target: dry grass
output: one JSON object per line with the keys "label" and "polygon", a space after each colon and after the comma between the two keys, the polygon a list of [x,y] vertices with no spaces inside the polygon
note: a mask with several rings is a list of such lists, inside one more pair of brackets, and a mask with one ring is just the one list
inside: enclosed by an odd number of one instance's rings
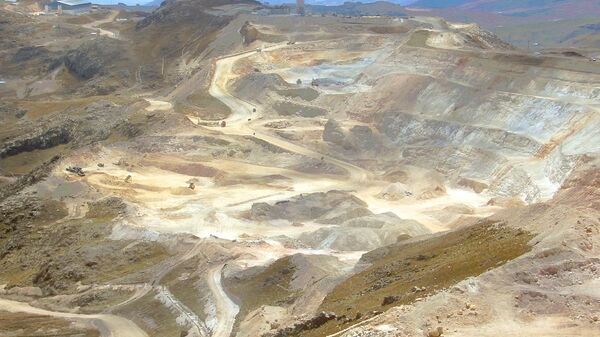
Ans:
{"label": "dry grass", "polygon": [[127,97],[121,96],[105,95],[107,96],[90,96],[86,97],[60,100],[20,100],[16,102],[18,105],[27,111],[26,116],[29,118],[34,120],[54,114],[63,112],[68,109],[80,109],[90,104],[100,100],[109,100],[116,104],[122,104],[131,103],[132,99]]}
{"label": "dry grass", "polygon": [[189,105],[181,104],[176,104],[176,111],[187,114],[191,114],[205,120],[221,120],[228,117],[231,113],[230,108],[204,91],[198,91],[187,97]]}
{"label": "dry grass", "polygon": [[307,101],[312,101],[319,97],[319,92],[314,89],[310,88],[294,88],[290,89],[278,90],[277,93],[283,96],[294,98],[300,98]]}
{"label": "dry grass", "polygon": [[410,27],[402,25],[403,26],[382,26],[370,27],[369,30],[375,33],[380,34],[401,34],[406,33],[410,31]]}
{"label": "dry grass", "polygon": [[47,149],[37,150],[19,153],[19,154],[2,159],[2,168],[0,172],[5,175],[23,175],[28,173],[38,166],[52,158],[54,156],[62,153],[67,150],[67,145],[59,145]]}
{"label": "dry grass", "polygon": [[[351,277],[337,286],[323,301],[320,310],[335,312],[339,316],[344,315],[352,320],[346,323],[339,321],[331,321],[317,329],[306,332],[302,336],[323,336],[340,330],[369,317],[369,313],[375,311],[384,311],[390,307],[414,302],[418,298],[422,298],[449,287],[468,277],[476,276],[490,269],[495,268],[529,251],[528,241],[532,238],[532,234],[491,223],[481,223],[472,227],[451,232],[422,241],[385,247],[366,254],[363,258],[372,264],[365,270]],[[396,296],[396,300],[391,304],[383,305],[384,297]],[[414,286],[427,289],[424,291],[411,291]],[[363,316],[356,320],[357,314]]]}
{"label": "dry grass", "polygon": [[[201,256],[197,256],[173,268],[161,281],[162,284],[166,285],[171,293],[192,311],[202,320],[206,319],[204,296],[209,292],[208,286],[203,283],[197,271],[200,265],[206,265],[206,261]],[[185,274],[189,274],[189,277],[181,278]]]}
{"label": "dry grass", "polygon": [[133,283],[146,281],[152,276],[144,271],[155,267],[171,256],[164,246],[151,242],[140,242],[136,244],[128,240],[111,240],[107,238],[111,231],[111,223],[117,212],[115,205],[97,203],[90,205],[90,210],[85,218],[65,221],[61,223],[55,222],[67,216],[64,206],[61,202],[46,200],[41,204],[37,214],[30,218],[19,215],[28,213],[29,209],[18,209],[0,219],[0,224],[5,220],[13,226],[7,225],[0,228],[11,234],[0,238],[0,244],[10,243],[3,252],[7,254],[0,261],[0,283],[22,286],[35,285],[44,288],[51,288],[63,293],[72,290],[76,282],[80,282],[84,284],[99,283],[126,278]]}
{"label": "dry grass", "polygon": [[253,275],[232,278],[223,280],[225,287],[230,294],[241,302],[240,309],[238,316],[237,325],[248,314],[263,305],[284,306],[293,302],[299,294],[295,291],[291,290],[290,284],[293,278],[295,267],[291,262],[291,257],[288,256],[276,261],[261,271]]}
{"label": "dry grass", "polygon": [[101,334],[96,330],[81,328],[74,326],[69,321],[48,316],[36,315],[24,313],[13,313],[0,311],[0,336],[33,336],[37,337],[50,336],[67,336],[90,337],[97,337]]}
{"label": "dry grass", "polygon": [[131,320],[144,330],[151,336],[170,337],[181,337],[181,331],[188,330],[176,324],[177,315],[173,313],[158,300],[154,298],[156,293],[151,292],[138,300],[118,310],[116,313]]}
{"label": "dry grass", "polygon": [[412,34],[406,45],[408,46],[417,47],[428,47],[426,43],[430,35],[430,32],[425,30],[418,30],[413,33]]}
{"label": "dry grass", "polygon": [[78,300],[74,303],[80,308],[80,312],[84,314],[92,314],[101,313],[110,308],[129,299],[134,294],[130,291],[124,290],[117,290],[105,289],[103,290],[95,291],[93,290],[78,297]]}
{"label": "dry grass", "polygon": [[96,13],[91,13],[89,14],[76,16],[68,17],[64,20],[66,23],[75,24],[86,24],[107,18],[110,13],[111,12],[94,12]]}

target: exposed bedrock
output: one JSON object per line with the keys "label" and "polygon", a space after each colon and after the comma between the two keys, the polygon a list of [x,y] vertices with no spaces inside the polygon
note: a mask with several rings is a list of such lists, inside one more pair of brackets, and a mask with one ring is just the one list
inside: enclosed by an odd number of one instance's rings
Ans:
{"label": "exposed bedrock", "polygon": [[416,221],[401,219],[393,213],[384,213],[356,217],[345,221],[336,226],[324,227],[313,232],[303,234],[298,238],[304,244],[314,249],[331,249],[343,251],[367,251],[398,242],[408,238],[429,233],[425,227]]}
{"label": "exposed bedrock", "polygon": [[24,152],[28,152],[40,149],[47,149],[62,144],[68,143],[71,139],[71,127],[68,125],[60,125],[62,126],[54,127],[49,129],[37,131],[35,134],[14,140],[8,143],[2,148],[0,150],[0,158],[3,158],[15,155]]}
{"label": "exposed bedrock", "polygon": [[272,205],[263,202],[253,204],[251,210],[251,217],[256,220],[262,220],[285,219],[291,221],[302,221],[319,219],[321,222],[330,223],[335,219],[349,212],[356,214],[370,214],[366,203],[348,193],[340,191],[331,191],[306,194],[302,194],[289,200],[279,201]]}
{"label": "exposed bedrock", "polygon": [[429,146],[463,145],[499,151],[509,151],[527,155],[533,155],[540,147],[539,143],[527,137],[501,130],[461,124],[453,122],[419,118],[415,116],[403,113],[386,113],[378,126],[379,130],[396,144],[402,146],[412,145]]}
{"label": "exposed bedrock", "polygon": [[103,75],[107,74],[109,69],[114,67],[126,59],[126,51],[123,45],[123,42],[108,38],[101,38],[90,41],[84,43],[76,49],[70,50],[62,59],[67,68],[81,78],[85,79],[89,79],[97,75]]}
{"label": "exposed bedrock", "polygon": [[313,222],[328,225],[315,231],[302,234],[298,239],[304,244],[315,249],[332,249],[344,251],[364,251],[374,249],[388,244],[395,243],[402,239],[429,233],[429,230],[417,221],[403,219],[392,213],[375,214],[368,209],[363,201],[346,192],[336,191],[330,191],[326,193],[314,193],[297,196],[289,200],[279,201],[272,205],[267,203],[256,203],[251,206],[251,217],[256,220],[270,220],[283,219],[293,222]]}
{"label": "exposed bedrock", "polygon": [[0,158],[4,158],[26,152],[47,149],[60,145],[72,143],[74,147],[83,146],[92,142],[105,139],[110,135],[114,128],[118,127],[125,128],[127,124],[122,122],[127,118],[126,108],[108,101],[98,101],[88,105],[82,109],[73,109],[68,117],[62,117],[54,118],[44,121],[44,124],[18,137],[11,139],[0,148]]}
{"label": "exposed bedrock", "polygon": [[[591,90],[588,81],[600,83],[600,77],[594,74],[587,81],[578,72],[538,67],[532,64],[524,65],[506,57],[488,57],[466,53],[460,57],[452,53],[426,50],[428,67],[408,49],[403,49],[402,54],[390,59],[390,67],[380,66],[368,68],[365,72],[376,79],[371,90],[355,94],[341,106],[332,105],[332,113],[348,113],[351,118],[372,123],[383,138],[385,156],[371,154],[372,160],[385,161],[388,165],[409,164],[438,170],[448,177],[450,183],[470,181],[481,183],[476,188],[478,193],[485,191],[493,196],[517,196],[531,203],[552,197],[574,166],[581,155],[597,152],[600,139],[600,118],[590,100],[598,95],[597,90]],[[323,140],[330,144],[331,150],[347,155],[342,149],[350,148],[347,138],[351,127],[331,121],[325,125]],[[515,69],[510,74],[505,62],[516,62]],[[475,60],[486,64],[485,68],[474,66]],[[399,56],[406,56],[401,65],[395,61]],[[455,72],[457,62],[464,71]],[[347,106],[353,106],[349,112]]]}

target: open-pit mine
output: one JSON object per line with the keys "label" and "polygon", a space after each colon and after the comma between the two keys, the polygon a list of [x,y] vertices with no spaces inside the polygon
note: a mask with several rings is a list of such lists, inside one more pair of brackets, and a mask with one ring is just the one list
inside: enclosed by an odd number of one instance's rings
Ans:
{"label": "open-pit mine", "polygon": [[69,15],[70,5],[55,14],[44,13],[42,3],[0,4],[0,336],[222,337],[541,336],[598,336],[600,330],[600,64],[582,52],[534,51],[512,45],[476,24],[450,22],[424,13],[415,16],[291,14],[250,1],[165,1],[160,7],[92,6],[90,12]]}

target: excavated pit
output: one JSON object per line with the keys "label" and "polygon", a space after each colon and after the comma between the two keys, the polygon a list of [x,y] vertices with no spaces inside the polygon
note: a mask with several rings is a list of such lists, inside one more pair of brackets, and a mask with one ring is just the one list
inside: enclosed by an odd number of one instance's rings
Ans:
{"label": "excavated pit", "polygon": [[[599,110],[600,70],[584,58],[566,55],[532,55],[511,46],[476,26],[450,24],[434,18],[255,16],[253,4],[197,5],[185,1],[165,4],[146,18],[117,14],[82,18],[86,29],[101,24],[104,37],[75,45],[59,60],[81,81],[81,89],[28,97],[21,112],[20,98],[11,98],[0,152],[2,174],[0,255],[0,312],[19,310],[34,315],[40,306],[60,332],[94,336],[86,328],[100,324],[114,336],[331,336],[435,335],[437,325],[453,327],[442,335],[473,335],[479,326],[487,337],[502,320],[523,327],[528,318],[537,323],[523,331],[551,332],[591,331],[597,324],[587,312],[598,308],[597,292],[589,291],[598,275],[597,153],[600,142]],[[15,49],[20,60],[31,62],[47,56],[46,48]],[[211,21],[208,25],[190,19],[189,12]],[[143,54],[143,65],[132,68],[131,59]],[[67,328],[58,317],[81,324]],[[120,26],[123,39],[110,32]],[[56,110],[46,100],[59,99]],[[60,15],[42,20],[61,21]],[[178,32],[172,22],[186,28]]]}

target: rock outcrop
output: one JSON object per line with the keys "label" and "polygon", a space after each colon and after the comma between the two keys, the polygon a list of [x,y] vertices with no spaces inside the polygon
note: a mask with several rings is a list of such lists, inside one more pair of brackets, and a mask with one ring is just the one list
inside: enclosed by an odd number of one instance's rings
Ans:
{"label": "rock outcrop", "polygon": [[298,336],[303,332],[311,330],[317,328],[330,321],[337,319],[337,315],[332,312],[321,312],[313,317],[309,319],[301,321],[295,324],[291,327],[288,327],[280,330],[275,333],[268,333],[263,335],[262,337],[275,337]]}

